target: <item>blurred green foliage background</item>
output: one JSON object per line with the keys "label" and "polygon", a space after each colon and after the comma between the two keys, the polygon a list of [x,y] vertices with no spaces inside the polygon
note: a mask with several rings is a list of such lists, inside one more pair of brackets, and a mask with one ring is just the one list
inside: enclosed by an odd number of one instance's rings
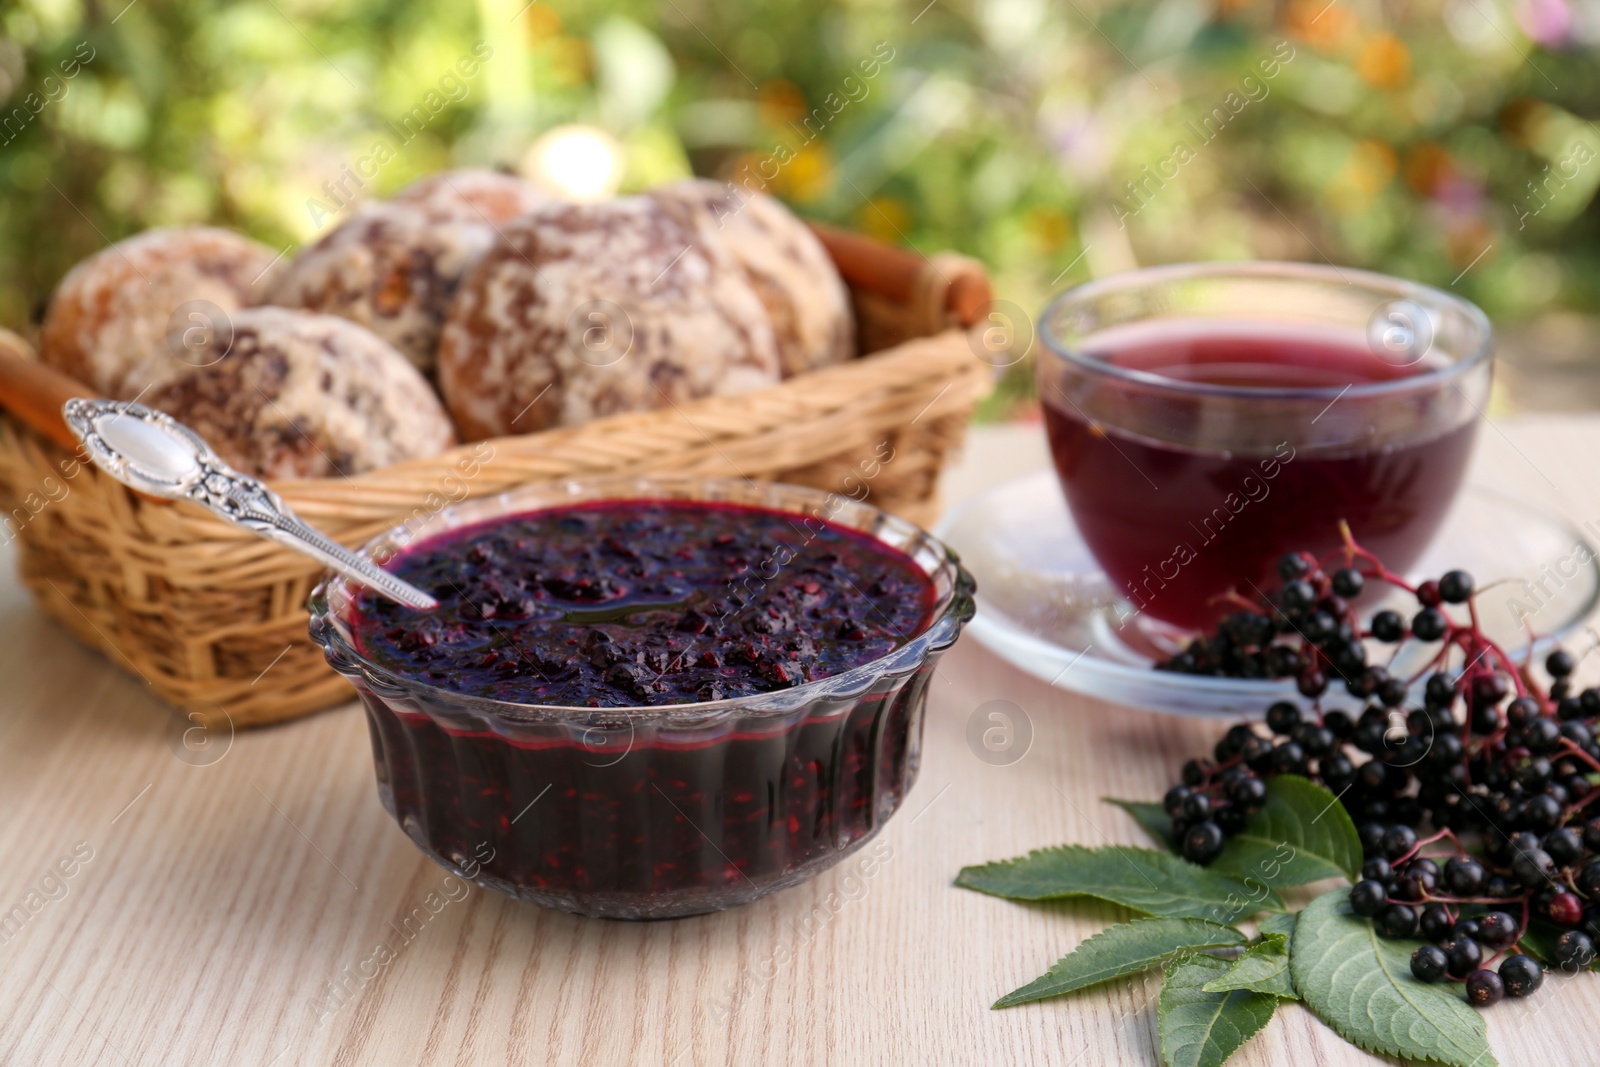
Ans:
{"label": "blurred green foliage background", "polygon": [[[927,251],[953,248],[989,263],[1000,295],[1034,311],[1054,289],[1126,267],[1165,261],[1249,257],[1336,261],[1454,287],[1505,323],[1556,321],[1595,309],[1600,291],[1600,132],[1590,120],[1600,109],[1600,5],[1559,0],[1291,0],[1287,2],[1063,0],[660,0],[480,0],[475,5],[403,0],[7,0],[0,32],[0,324],[24,329],[71,263],[146,226],[213,220],[291,250],[339,220],[312,207],[393,122],[423,105],[430,121],[359,191],[377,196],[448,164],[521,165],[541,132],[571,122],[600,128],[616,139],[624,191],[690,173],[732,175],[785,151],[771,188],[806,215],[836,221]],[[492,52],[469,78],[456,66],[480,41]]]}

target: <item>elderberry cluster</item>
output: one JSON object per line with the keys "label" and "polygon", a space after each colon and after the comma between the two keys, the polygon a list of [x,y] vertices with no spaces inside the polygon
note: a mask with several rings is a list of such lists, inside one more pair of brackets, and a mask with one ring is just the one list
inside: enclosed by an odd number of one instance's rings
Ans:
{"label": "elderberry cluster", "polygon": [[[1559,649],[1544,659],[1545,689],[1531,668],[1521,669],[1477,626],[1473,578],[1460,570],[1412,587],[1351,541],[1339,568],[1330,571],[1302,552],[1279,561],[1280,586],[1262,606],[1239,611],[1162,666],[1168,670],[1247,678],[1294,677],[1310,707],[1283,700],[1266,710],[1266,733],[1250,722],[1232,726],[1214,748],[1213,761],[1189,760],[1164,802],[1176,848],[1192,862],[1209,864],[1266,798],[1265,777],[1286,773],[1306,776],[1333,791],[1356,822],[1367,860],[1349,903],[1385,936],[1428,940],[1412,957],[1412,971],[1418,979],[1463,981],[1470,1002],[1481,1007],[1535,991],[1549,965],[1572,973],[1593,963],[1600,938],[1600,805],[1589,807],[1600,795],[1600,689],[1573,690],[1574,657]],[[1363,624],[1350,603],[1376,582],[1413,594],[1419,606],[1409,619],[1393,609],[1378,610]],[[1398,678],[1367,656],[1408,641],[1424,643],[1434,654],[1420,677]],[[1367,705],[1357,716],[1319,706],[1332,676]],[[1424,856],[1424,846],[1449,847],[1448,854]]]}

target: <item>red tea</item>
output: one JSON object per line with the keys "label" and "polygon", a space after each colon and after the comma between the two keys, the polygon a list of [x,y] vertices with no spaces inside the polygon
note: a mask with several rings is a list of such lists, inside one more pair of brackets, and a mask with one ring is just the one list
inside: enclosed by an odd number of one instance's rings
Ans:
{"label": "red tea", "polygon": [[[1148,385],[1104,379],[1078,396],[1048,383],[1043,391],[1044,415],[1056,468],[1077,527],[1116,588],[1138,611],[1179,626],[1199,629],[1228,610],[1215,599],[1231,587],[1252,598],[1268,589],[1274,561],[1288,550],[1328,551],[1339,545],[1338,522],[1345,519],[1358,539],[1398,570],[1414,564],[1431,540],[1462,480],[1474,436],[1474,419],[1441,421],[1434,403],[1363,394],[1362,386],[1392,382],[1436,369],[1433,363],[1399,366],[1380,358],[1361,342],[1303,332],[1237,328],[1226,331],[1127,331],[1122,343],[1087,351],[1096,360],[1177,382],[1247,389],[1327,389],[1327,408],[1313,401],[1303,420],[1285,402],[1254,418],[1252,446],[1227,450],[1174,443],[1108,426],[1104,411],[1162,404]],[[1189,394],[1172,408],[1173,437],[1203,440],[1211,423],[1238,421],[1238,391],[1214,398]],[[1351,430],[1341,443],[1313,425],[1326,417]],[[1275,416],[1283,420],[1281,441],[1273,438]]]}

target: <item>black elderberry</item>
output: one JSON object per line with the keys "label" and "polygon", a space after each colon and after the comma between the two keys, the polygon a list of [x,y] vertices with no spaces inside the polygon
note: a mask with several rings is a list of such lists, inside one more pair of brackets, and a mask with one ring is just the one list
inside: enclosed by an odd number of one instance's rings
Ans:
{"label": "black elderberry", "polygon": [[1555,710],[1557,718],[1563,722],[1572,722],[1580,720],[1587,716],[1580,699],[1569,697],[1557,699]]}
{"label": "black elderberry", "polygon": [[1483,886],[1486,878],[1486,871],[1482,863],[1472,856],[1458,855],[1448,860],[1443,870],[1443,882],[1451,894],[1464,897],[1475,896]]}
{"label": "black elderberry", "polygon": [[1230,805],[1215,811],[1214,820],[1225,836],[1231,836],[1243,831],[1248,821],[1248,811],[1237,805]]}
{"label": "black elderberry", "polygon": [[1316,610],[1307,615],[1300,626],[1300,633],[1310,643],[1321,645],[1337,634],[1338,620],[1326,610]]}
{"label": "black elderberry", "polygon": [[1287,701],[1281,701],[1269,706],[1266,715],[1266,723],[1273,733],[1280,735],[1289,735],[1301,722],[1301,713],[1299,707]]}
{"label": "black elderberry", "polygon": [[1551,952],[1552,961],[1563,970],[1572,973],[1588,968],[1594,961],[1596,953],[1594,942],[1587,934],[1577,930],[1570,930],[1559,936]]}
{"label": "black elderberry", "polygon": [[1517,882],[1528,888],[1539,888],[1549,883],[1555,872],[1555,864],[1549,854],[1540,849],[1534,849],[1517,855],[1512,864],[1512,873]]}
{"label": "black elderberry", "polygon": [[1274,645],[1268,651],[1268,668],[1273,677],[1286,677],[1298,675],[1305,665],[1304,658],[1298,649],[1285,645]]}
{"label": "black elderberry", "polygon": [[1504,677],[1497,672],[1476,675],[1471,684],[1472,701],[1482,704],[1498,703],[1508,695],[1509,688]]}
{"label": "black elderberry", "polygon": [[1590,899],[1600,898],[1600,859],[1594,859],[1580,870],[1576,879],[1576,886],[1578,890]]}
{"label": "black elderberry", "polygon": [[1579,695],[1580,703],[1587,716],[1600,715],[1600,689],[1591,687],[1582,691]]}
{"label": "black elderberry", "polygon": [[1194,863],[1204,865],[1214,861],[1222,850],[1225,842],[1225,837],[1220,827],[1214,821],[1204,821],[1190,827],[1184,835],[1182,841],[1182,854],[1185,859]]}
{"label": "black elderberry", "polygon": [[1304,750],[1296,741],[1286,741],[1273,748],[1271,760],[1272,769],[1280,773],[1300,773],[1304,771],[1306,758]]}
{"label": "black elderberry", "polygon": [[1322,758],[1319,764],[1320,772],[1324,785],[1336,794],[1342,793],[1354,780],[1355,766],[1348,756],[1337,750],[1331,754]]}
{"label": "black elderberry", "polygon": [[1481,736],[1486,736],[1494,733],[1502,727],[1502,715],[1498,708],[1492,705],[1473,706],[1470,715],[1470,727],[1473,734]]}
{"label": "black elderberry", "polygon": [[1411,972],[1418,980],[1431,983],[1443,980],[1447,976],[1448,962],[1444,951],[1433,945],[1425,945],[1418,948],[1411,957]]}
{"label": "black elderberry", "polygon": [[1554,828],[1560,821],[1562,805],[1558,799],[1547,792],[1528,799],[1521,809],[1521,817],[1524,823],[1536,831],[1546,831]]}
{"label": "black elderberry", "polygon": [[1299,553],[1290,553],[1281,557],[1277,564],[1277,572],[1281,581],[1288,582],[1304,577],[1311,570],[1311,564]]}
{"label": "black elderberry", "polygon": [[1458,765],[1464,753],[1463,744],[1458,736],[1451,732],[1434,736],[1428,755],[1428,761],[1434,767],[1443,769]]}
{"label": "black elderberry", "polygon": [[1399,642],[1405,636],[1405,621],[1398,613],[1388,608],[1374,614],[1369,623],[1369,629],[1373,637],[1380,642],[1391,644]]}
{"label": "black elderberry", "polygon": [[1489,897],[1498,899],[1511,897],[1517,895],[1518,889],[1509,879],[1497,874],[1490,877],[1485,884],[1483,895]]}
{"label": "black elderberry", "polygon": [[1377,929],[1381,936],[1398,939],[1412,938],[1416,936],[1419,920],[1417,910],[1408,904],[1395,903],[1386,905],[1377,916]]}
{"label": "black elderberry", "polygon": [[1412,618],[1411,633],[1420,641],[1431,642],[1440,640],[1444,635],[1448,627],[1448,621],[1438,609],[1429,607],[1422,609]]}
{"label": "black elderberry", "polygon": [[1395,708],[1404,703],[1409,691],[1404,680],[1390,677],[1386,679],[1378,686],[1376,694],[1381,703],[1386,707]]}
{"label": "black elderberry", "polygon": [[1585,823],[1582,834],[1585,848],[1592,852],[1600,852],[1600,815],[1591,818]]}
{"label": "black elderberry", "polygon": [[1212,805],[1209,797],[1203,793],[1192,793],[1184,798],[1182,806],[1182,815],[1191,824],[1201,822],[1210,817]]}
{"label": "black elderberry", "polygon": [[1553,772],[1552,766],[1549,760],[1543,757],[1534,757],[1517,770],[1516,781],[1527,790],[1542,790],[1549,780]]}
{"label": "black elderberry", "polygon": [[1419,929],[1422,936],[1430,941],[1440,941],[1451,935],[1453,923],[1448,910],[1441,904],[1432,904],[1422,910],[1419,920]]}
{"label": "black elderberry", "polygon": [[1534,755],[1548,755],[1558,748],[1561,737],[1559,724],[1550,718],[1542,717],[1529,723],[1525,729],[1526,736],[1525,745]]}
{"label": "black elderberry", "polygon": [[1456,695],[1455,680],[1443,673],[1436,673],[1431,675],[1425,685],[1425,699],[1427,703],[1437,706],[1446,706],[1454,701]]}
{"label": "black elderberry", "polygon": [[1499,1002],[1504,996],[1504,984],[1497,973],[1487,970],[1479,970],[1472,973],[1466,980],[1467,1001],[1473,1006],[1479,1008],[1491,1007]]}
{"label": "black elderberry", "polygon": [[1404,856],[1415,848],[1418,840],[1416,831],[1407,825],[1400,824],[1388,827],[1384,834],[1382,845],[1382,853],[1392,861]]}
{"label": "black elderberry", "polygon": [[1373,857],[1365,861],[1361,871],[1362,879],[1377,881],[1386,885],[1393,880],[1393,870],[1389,861],[1382,857]]}
{"label": "black elderberry", "polygon": [[1306,722],[1294,732],[1294,739],[1308,757],[1317,758],[1325,756],[1334,750],[1336,743],[1333,733],[1325,727]]}
{"label": "black elderberry", "polygon": [[1492,911],[1479,916],[1477,920],[1480,930],[1478,938],[1484,945],[1495,950],[1503,949],[1515,942],[1520,934],[1520,928],[1516,920],[1504,911]]}
{"label": "black elderberry", "polygon": [[1328,686],[1328,680],[1326,674],[1320,670],[1313,668],[1301,671],[1296,680],[1297,689],[1304,697],[1313,698],[1321,696],[1326,690]]}
{"label": "black elderberry", "polygon": [[1583,852],[1581,839],[1577,832],[1569,827],[1561,827],[1546,834],[1541,843],[1542,847],[1559,867],[1569,866],[1577,862]]}
{"label": "black elderberry", "polygon": [[1205,771],[1198,760],[1190,759],[1182,767],[1180,776],[1183,784],[1192,788],[1200,786],[1205,778]]}
{"label": "black elderberry", "polygon": [[1476,940],[1469,938],[1456,938],[1445,949],[1448,965],[1448,972],[1452,977],[1464,978],[1480,967],[1483,957],[1482,948]]}
{"label": "black elderberry", "polygon": [[1545,662],[1545,670],[1554,678],[1564,678],[1572,673],[1576,665],[1574,657],[1564,650],[1558,649],[1548,655]]}
{"label": "black elderberry", "polygon": [[1438,584],[1440,597],[1446,602],[1456,604],[1464,603],[1473,595],[1474,583],[1470,574],[1463,570],[1450,570],[1440,578]]}
{"label": "black elderberry", "polygon": [[1464,919],[1457,922],[1451,930],[1449,936],[1453,938],[1472,938],[1481,942],[1479,923],[1473,919]]}
{"label": "black elderberry", "polygon": [[1266,785],[1260,778],[1250,776],[1239,778],[1228,783],[1225,790],[1230,801],[1243,806],[1253,808],[1264,803],[1266,796]]}
{"label": "black elderberry", "polygon": [[1175,785],[1168,790],[1163,799],[1163,809],[1168,816],[1177,816],[1182,812],[1184,804],[1190,795],[1192,791],[1189,787],[1182,785]]}
{"label": "black elderberry", "polygon": [[1498,973],[1503,983],[1506,995],[1513,997],[1525,997],[1536,991],[1543,982],[1544,971],[1541,965],[1526,955],[1516,954],[1507,957],[1499,964]]}
{"label": "black elderberry", "polygon": [[1542,715],[1538,701],[1531,697],[1520,697],[1510,703],[1505,710],[1506,720],[1512,727],[1521,727]]}
{"label": "black elderberry", "polygon": [[1386,908],[1387,890],[1383,883],[1373,879],[1364,879],[1353,886],[1349,895],[1349,902],[1352,910],[1356,915],[1369,918],[1377,915]]}

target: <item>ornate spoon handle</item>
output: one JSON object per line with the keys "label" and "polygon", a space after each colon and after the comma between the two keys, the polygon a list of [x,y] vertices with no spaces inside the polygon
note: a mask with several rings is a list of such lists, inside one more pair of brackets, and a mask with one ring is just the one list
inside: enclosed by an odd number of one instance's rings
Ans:
{"label": "ornate spoon handle", "polygon": [[75,398],[63,405],[63,416],[95,465],[128,487],[150,495],[199,503],[225,522],[306,554],[346,577],[404,605],[422,610],[437,607],[437,600],[307,525],[265,483],[230,468],[195,431],[164,414],[130,402]]}

